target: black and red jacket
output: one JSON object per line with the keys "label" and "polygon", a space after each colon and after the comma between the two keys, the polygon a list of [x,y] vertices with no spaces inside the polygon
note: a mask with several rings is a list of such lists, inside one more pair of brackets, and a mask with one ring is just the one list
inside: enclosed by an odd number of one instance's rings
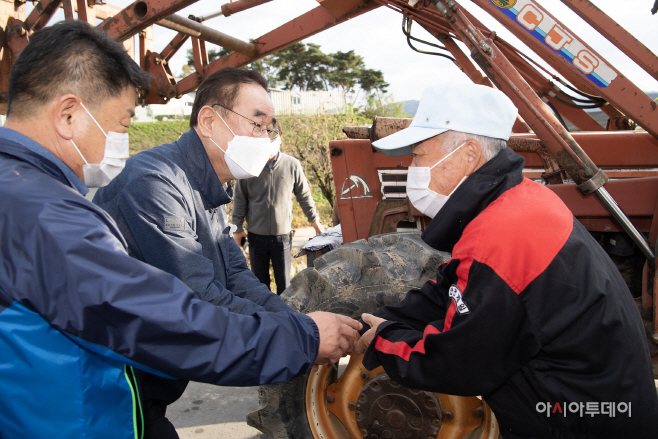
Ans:
{"label": "black and red jacket", "polygon": [[[452,258],[437,268],[437,281],[430,281],[417,290],[411,290],[399,305],[378,310],[375,315],[390,321],[381,324],[363,362],[370,369],[382,365],[391,378],[407,387],[462,396],[482,395],[495,413],[504,439],[534,437],[577,438],[651,438],[658,437],[658,402],[644,330],[639,311],[617,268],[597,243],[551,190],[522,176],[524,159],[507,148],[465,180],[424,232],[422,239],[437,250],[452,252]],[[615,416],[600,411],[609,411],[614,403]]]}

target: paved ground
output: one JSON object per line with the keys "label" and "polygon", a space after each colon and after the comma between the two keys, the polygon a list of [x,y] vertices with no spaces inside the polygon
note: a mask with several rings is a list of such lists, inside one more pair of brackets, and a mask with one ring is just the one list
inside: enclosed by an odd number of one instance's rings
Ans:
{"label": "paved ground", "polygon": [[259,431],[247,425],[245,421],[246,415],[258,408],[258,400],[257,387],[238,388],[234,387],[219,387],[207,384],[195,383],[190,383],[183,396],[168,408],[167,413],[168,417],[174,425],[182,439],[200,439],[223,438],[241,439],[264,438]]}
{"label": "paved ground", "polygon": [[[257,430],[247,425],[245,420],[248,413],[258,409],[259,404],[257,391],[258,387],[237,388],[233,387],[220,387],[207,384],[195,383],[190,383],[182,397],[168,408],[167,415],[176,428],[181,439],[216,439],[220,438],[243,439],[265,439],[266,437]],[[339,366],[339,377],[349,362],[349,357],[340,359]]]}
{"label": "paved ground", "polygon": [[292,240],[293,254],[294,255],[298,249],[304,245],[308,240],[316,235],[315,230],[311,227],[305,227],[303,228],[299,228],[295,229],[295,233]]}

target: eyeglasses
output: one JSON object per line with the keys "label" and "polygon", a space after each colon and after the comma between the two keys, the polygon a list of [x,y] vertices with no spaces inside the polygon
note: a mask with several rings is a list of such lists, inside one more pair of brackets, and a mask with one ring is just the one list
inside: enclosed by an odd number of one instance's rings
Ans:
{"label": "eyeglasses", "polygon": [[273,141],[279,136],[280,132],[278,129],[270,129],[262,128],[263,124],[252,120],[220,104],[214,104],[211,106],[219,106],[250,121],[254,126],[252,133],[254,137],[260,137],[264,131],[266,132],[271,141]]}

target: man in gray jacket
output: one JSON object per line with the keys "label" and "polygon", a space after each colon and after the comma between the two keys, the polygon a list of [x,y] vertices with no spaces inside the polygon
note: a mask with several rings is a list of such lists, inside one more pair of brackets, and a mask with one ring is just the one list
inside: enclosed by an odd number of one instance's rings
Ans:
{"label": "man in gray jacket", "polygon": [[[243,238],[248,237],[251,269],[258,279],[269,288],[271,280],[269,269],[271,259],[278,294],[282,293],[290,284],[291,251],[292,243],[292,195],[294,194],[309,222],[318,234],[323,232],[308,183],[299,160],[286,154],[277,151],[271,157],[257,178],[237,180],[233,203],[232,222],[238,227],[233,237],[239,246]],[[243,228],[245,217],[248,225],[248,235]]]}

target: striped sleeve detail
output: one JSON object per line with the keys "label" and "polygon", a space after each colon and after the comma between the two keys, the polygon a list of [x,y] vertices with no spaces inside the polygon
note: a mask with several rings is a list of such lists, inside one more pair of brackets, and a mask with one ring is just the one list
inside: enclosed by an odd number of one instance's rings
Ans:
{"label": "striped sleeve detail", "polygon": [[425,328],[423,335],[423,338],[417,342],[413,348],[405,342],[401,341],[395,342],[391,342],[378,335],[375,345],[376,350],[385,354],[389,354],[398,356],[406,361],[409,361],[410,356],[413,352],[417,352],[421,354],[425,354],[425,340],[428,335],[437,334],[441,332],[436,328],[430,325]]}

